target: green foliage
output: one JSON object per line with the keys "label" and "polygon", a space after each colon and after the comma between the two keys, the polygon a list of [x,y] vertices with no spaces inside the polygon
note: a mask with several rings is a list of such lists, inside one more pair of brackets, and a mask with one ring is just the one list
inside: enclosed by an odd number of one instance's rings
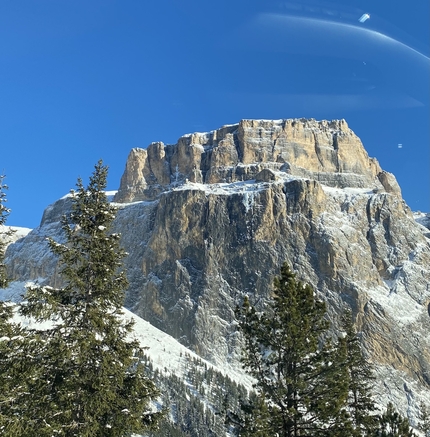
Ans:
{"label": "green foliage", "polygon": [[177,437],[216,437],[228,435],[236,435],[237,420],[240,410],[241,400],[248,397],[246,389],[199,359],[185,353],[183,366],[186,370],[184,380],[173,374],[161,372],[158,369],[154,371],[152,362],[148,358],[146,363],[148,370],[153,376],[158,387],[162,387],[162,403],[169,406],[170,414],[161,420],[158,429],[145,434],[145,437],[164,437],[168,436]]}
{"label": "green foliage", "polygon": [[[13,306],[0,302],[0,434],[7,437],[96,436],[116,437],[142,433],[148,437],[215,437],[226,434],[247,437],[297,436],[304,437],[413,437],[408,420],[399,415],[390,403],[384,415],[376,416],[371,394],[372,372],[364,357],[349,312],[342,319],[344,335],[335,345],[326,339],[329,325],[325,318],[325,304],[316,300],[312,288],[297,281],[285,264],[280,277],[275,279],[273,301],[261,314],[247,300],[237,314],[247,347],[243,359],[244,366],[257,380],[256,391],[248,394],[245,389],[198,360],[188,357],[186,380],[155,371],[137,342],[128,340],[134,324],[123,320],[122,306],[127,280],[121,268],[124,253],[119,246],[119,236],[110,232],[116,211],[108,202],[103,191],[106,187],[107,169],[99,162],[87,188],[78,180],[77,192],[72,192],[73,208],[71,214],[63,219],[64,242],[50,241],[50,247],[59,258],[64,287],[58,288],[33,286],[29,288],[21,312],[42,323],[41,328],[29,331],[10,322]],[[172,410],[170,416],[151,412],[149,403],[157,397]],[[419,428],[430,437],[430,411],[422,404]],[[5,199],[3,177],[0,177],[0,225],[4,225],[9,211],[4,206]],[[5,246],[0,240],[0,286],[7,286],[6,270],[3,263]],[[162,394],[156,390],[156,386],[164,388]]]}
{"label": "green foliage", "polygon": [[419,430],[423,432],[425,437],[430,437],[430,408],[423,403],[425,402],[421,402],[420,407],[420,413],[419,418],[420,422],[419,426]]}
{"label": "green foliage", "polygon": [[[1,435],[19,435],[19,430],[21,427],[19,417],[14,414],[13,407],[13,400],[10,396],[11,391],[15,389],[17,379],[23,369],[16,365],[12,358],[20,351],[22,351],[23,340],[23,332],[19,325],[12,322],[13,308],[15,307],[10,303],[0,302],[0,411],[0,431]],[[13,234],[12,230],[6,228],[6,220],[10,211],[5,205],[6,199],[5,191],[8,187],[4,183],[4,176],[0,174],[0,284],[0,288],[6,288],[9,283],[6,266],[4,262],[7,239]]]}
{"label": "green foliage", "polygon": [[376,413],[376,409],[371,391],[372,382],[376,379],[373,375],[371,367],[364,357],[361,347],[359,338],[356,333],[353,326],[351,313],[348,310],[342,317],[342,326],[346,336],[340,340],[340,344],[345,343],[347,350],[347,357],[346,364],[348,371],[348,393],[347,408],[351,421],[353,429],[350,436],[365,436],[374,431],[377,423]]}
{"label": "green foliage", "polygon": [[242,403],[241,408],[244,413],[239,433],[240,437],[270,437],[272,434],[270,423],[270,413],[264,397],[259,393],[251,393],[248,401]]}
{"label": "green foliage", "polygon": [[7,200],[5,191],[9,188],[4,182],[5,175],[0,175],[0,240],[0,289],[8,287],[8,281],[6,265],[5,266],[4,261],[6,246],[6,239],[13,234],[12,230],[6,228],[6,221],[10,211],[5,205]]}
{"label": "green foliage", "polygon": [[15,436],[35,435],[42,437],[60,436],[69,437],[113,437],[126,436],[146,430],[156,424],[160,414],[151,411],[150,401],[159,395],[154,383],[146,376],[142,362],[143,352],[138,343],[128,338],[134,326],[131,321],[124,321],[122,307],[127,280],[124,272],[121,268],[124,253],[119,244],[119,234],[110,233],[116,210],[110,205],[104,192],[107,178],[107,167],[100,161],[96,166],[87,188],[79,178],[76,192],[72,191],[73,208],[69,216],[63,218],[62,227],[65,234],[65,243],[49,241],[51,250],[59,257],[60,273],[65,285],[61,288],[33,285],[28,288],[21,310],[22,315],[33,318],[42,325],[37,329],[32,330],[21,348],[22,353],[13,360],[14,366],[24,372],[21,377],[22,389],[15,387],[11,394],[14,413],[20,417],[20,428],[2,435]]}
{"label": "green foliage", "polygon": [[243,307],[237,311],[239,325],[244,336],[245,348],[242,362],[245,368],[256,380],[257,398],[251,412],[250,426],[245,418],[243,430],[240,435],[248,435],[289,437],[294,436],[325,436],[348,435],[351,426],[344,408],[348,395],[348,375],[346,366],[337,364],[346,362],[347,351],[345,342],[341,347],[334,347],[329,340],[320,345],[330,325],[325,318],[325,304],[315,299],[313,289],[297,280],[285,263],[281,270],[281,276],[275,279],[273,300],[267,309],[260,313],[250,305],[249,300],[245,297]]}
{"label": "green foliage", "polygon": [[374,434],[371,434],[375,437],[416,437],[416,434],[414,434],[410,427],[409,420],[401,416],[394,408],[393,404],[389,403],[386,410],[379,418],[378,428]]}
{"label": "green foliage", "polygon": [[[4,262],[6,246],[5,238],[10,234],[10,231],[5,230],[6,220],[10,210],[5,206],[6,198],[5,190],[8,188],[4,183],[4,176],[0,174],[0,250],[0,289],[8,287],[8,280],[6,266]],[[9,320],[12,315],[12,308],[0,301],[0,333],[1,337],[11,334],[8,332],[11,328],[9,324]]]}

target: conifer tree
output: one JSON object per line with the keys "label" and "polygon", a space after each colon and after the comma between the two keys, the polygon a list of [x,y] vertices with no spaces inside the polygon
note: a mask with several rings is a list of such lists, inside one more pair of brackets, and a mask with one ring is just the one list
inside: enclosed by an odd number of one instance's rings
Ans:
{"label": "conifer tree", "polygon": [[[4,204],[7,200],[5,191],[8,187],[4,182],[5,175],[0,175],[0,251],[0,289],[6,288],[9,284],[9,279],[7,275],[7,269],[4,261],[7,242],[7,238],[11,237],[14,232],[6,227],[6,221],[10,211]],[[10,319],[12,316],[12,306],[0,300],[0,337],[10,337],[15,330],[16,326],[11,323]]]}
{"label": "conifer tree", "polygon": [[150,402],[159,395],[154,384],[147,376],[140,361],[143,352],[138,343],[129,339],[133,326],[133,321],[125,321],[122,308],[127,281],[125,273],[122,269],[122,260],[125,254],[119,245],[119,235],[112,232],[112,224],[117,210],[110,205],[104,192],[107,181],[107,167],[99,161],[87,187],[78,179],[77,190],[71,192],[73,206],[70,214],[62,220],[62,228],[65,234],[65,241],[61,243],[50,240],[49,244],[52,251],[59,257],[60,273],[64,284],[62,288],[33,285],[28,288],[21,310],[22,315],[31,317],[43,324],[32,331],[32,341],[27,344],[27,356],[22,358],[29,368],[27,379],[28,391],[32,396],[14,398],[25,426],[22,435],[73,437],[119,437],[141,432],[155,424],[159,414],[151,411]]}
{"label": "conifer tree", "polygon": [[1,232],[0,239],[0,289],[8,287],[8,282],[7,271],[6,266],[4,262],[6,247],[6,239],[12,235],[13,231],[6,228],[6,221],[10,211],[5,204],[7,200],[5,190],[9,189],[4,182],[5,175],[0,175],[0,234]]}
{"label": "conifer tree", "polygon": [[[7,238],[13,234],[13,230],[6,228],[6,221],[10,211],[4,204],[7,200],[5,191],[8,187],[4,182],[5,175],[0,175],[0,289],[6,288],[9,283],[6,266],[4,261],[7,242]],[[14,330],[14,326],[10,321],[12,314],[12,307],[8,304],[0,301],[0,338],[9,337]]]}
{"label": "conifer tree", "polygon": [[[13,308],[13,304],[0,301],[0,435],[11,436],[19,436],[20,424],[20,417],[16,415],[13,406],[14,399],[11,392],[24,391],[25,384],[19,384],[17,383],[21,368],[18,370],[14,364],[14,356],[21,351],[23,334],[23,331],[19,325],[12,322]],[[4,183],[4,176],[0,174],[0,285],[0,289],[8,286],[9,282],[6,266],[4,262],[7,239],[11,237],[13,233],[11,229],[6,227],[6,221],[10,211],[4,204],[7,200],[5,191],[8,187]]]}
{"label": "conifer tree", "polygon": [[424,402],[421,402],[420,407],[420,413],[419,418],[420,422],[419,426],[419,430],[422,431],[425,437],[430,437],[430,407],[426,406]]}
{"label": "conifer tree", "polygon": [[416,437],[416,434],[412,430],[408,419],[401,416],[394,408],[393,404],[389,403],[386,410],[379,418],[379,422],[378,427],[376,431],[372,436],[379,437]]}
{"label": "conifer tree", "polygon": [[241,422],[236,421],[236,425],[239,424],[239,432],[240,437],[270,437],[271,435],[269,411],[264,396],[260,393],[251,393],[248,401],[241,404],[242,413]]}
{"label": "conifer tree", "polygon": [[375,378],[372,372],[372,368],[366,360],[363,354],[359,338],[353,326],[352,319],[352,315],[350,311],[346,311],[342,317],[342,326],[345,333],[344,341],[346,342],[347,352],[347,359],[346,363],[348,371],[349,377],[348,389],[349,393],[348,400],[348,412],[350,416],[353,429],[351,432],[351,437],[355,437],[366,436],[375,430],[377,422],[376,409],[371,390],[371,385]]}
{"label": "conifer tree", "polygon": [[[9,378],[6,373],[7,369],[6,359],[9,353],[8,346],[8,340],[13,333],[13,327],[10,321],[12,314],[12,307],[4,302],[0,301],[0,379],[0,431],[4,430],[8,419],[7,406],[7,398],[4,394],[8,393]],[[6,197],[5,190],[7,187],[4,183],[4,176],[0,174],[0,231],[3,234],[7,216],[9,212],[5,205]],[[0,288],[6,288],[8,284],[7,272],[4,262],[6,243],[4,240],[4,236],[0,234]]]}
{"label": "conifer tree", "polygon": [[[0,435],[7,437],[25,437],[29,435],[34,435],[34,428],[29,427],[22,414],[23,410],[21,400],[24,405],[27,399],[32,396],[29,390],[27,377],[30,373],[28,363],[25,357],[32,352],[26,346],[30,345],[32,339],[29,337],[27,331],[18,324],[12,323],[4,317],[0,322],[2,334],[0,342]],[[9,306],[7,309],[11,311],[13,307]]]}
{"label": "conifer tree", "polygon": [[245,297],[243,307],[237,310],[239,325],[244,338],[245,347],[242,362],[245,368],[256,380],[257,400],[264,408],[253,408],[254,419],[260,429],[252,430],[246,423],[240,435],[248,435],[289,437],[332,436],[349,435],[350,425],[344,409],[348,394],[348,376],[346,366],[337,366],[346,360],[346,345],[337,348],[327,341],[321,347],[320,343],[326,334],[329,324],[325,318],[326,305],[315,298],[313,289],[297,280],[285,263],[281,270],[281,276],[275,278],[273,300],[265,311],[258,313]]}

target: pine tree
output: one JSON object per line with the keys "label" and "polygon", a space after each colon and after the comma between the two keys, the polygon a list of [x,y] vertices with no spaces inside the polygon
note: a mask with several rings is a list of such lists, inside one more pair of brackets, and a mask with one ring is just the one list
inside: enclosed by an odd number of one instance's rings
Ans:
{"label": "pine tree", "polygon": [[[6,266],[4,262],[6,247],[6,238],[10,235],[11,231],[6,229],[6,220],[10,211],[5,205],[6,199],[6,195],[5,191],[8,187],[4,183],[4,175],[0,175],[0,289],[7,287],[9,282],[8,280]],[[10,329],[9,321],[12,314],[12,310],[10,306],[1,301],[0,302],[0,333],[2,338],[6,334],[6,330]]]}
{"label": "pine tree", "polygon": [[375,404],[372,396],[371,389],[372,383],[375,379],[372,372],[372,368],[366,360],[363,354],[359,338],[353,326],[351,311],[346,311],[342,317],[342,326],[345,333],[344,341],[346,342],[347,352],[347,365],[349,376],[349,381],[348,388],[349,392],[348,401],[348,412],[351,418],[353,429],[351,433],[351,437],[355,437],[366,436],[370,433],[375,430],[377,421]]}
{"label": "pine tree", "polygon": [[22,415],[23,410],[22,406],[32,397],[27,378],[31,374],[29,362],[25,357],[29,357],[33,350],[27,346],[32,344],[33,337],[29,336],[28,333],[21,325],[2,320],[2,324],[1,328],[3,333],[0,342],[0,424],[0,435],[7,437],[25,437],[29,435],[34,435],[34,428],[31,428]]}
{"label": "pine tree", "polygon": [[[17,384],[22,369],[18,369],[13,360],[14,356],[22,350],[23,331],[19,325],[12,322],[13,308],[13,304],[0,301],[0,434],[7,436],[19,436],[21,427],[20,422],[20,417],[14,413],[14,398],[12,392],[24,391],[24,384]],[[0,284],[0,288],[6,288],[9,283],[6,266],[4,262],[7,239],[13,235],[13,230],[6,228],[6,221],[10,211],[4,204],[7,200],[5,191],[8,187],[4,183],[4,176],[0,174]]]}
{"label": "pine tree", "polygon": [[270,422],[269,411],[264,396],[260,393],[251,393],[248,402],[243,402],[241,406],[243,412],[239,429],[240,430],[239,437],[271,437],[272,435],[269,423]]}
{"label": "pine tree", "polygon": [[[4,183],[5,175],[0,175],[0,289],[5,288],[9,285],[9,279],[7,273],[7,269],[4,261],[7,242],[7,239],[13,235],[13,231],[9,228],[6,227],[6,221],[10,211],[4,204],[7,200],[5,190],[9,188]],[[10,320],[12,316],[12,307],[10,304],[0,301],[0,337],[9,337],[15,330],[15,325],[11,324]]]}
{"label": "pine tree", "polygon": [[378,427],[376,431],[372,436],[379,437],[416,437],[416,434],[412,431],[410,427],[409,420],[401,416],[394,408],[393,404],[389,403],[387,406],[387,410],[379,417],[379,422]]}
{"label": "pine tree", "polygon": [[60,243],[50,240],[50,249],[59,257],[60,271],[64,284],[62,288],[33,285],[28,288],[21,310],[21,315],[33,318],[42,325],[32,331],[32,341],[27,343],[26,356],[21,358],[28,368],[27,374],[28,396],[15,397],[15,403],[20,409],[19,413],[25,428],[22,435],[78,437],[114,437],[127,436],[148,429],[157,422],[159,413],[151,412],[150,402],[159,395],[154,384],[146,375],[141,360],[143,352],[138,343],[129,339],[133,326],[133,321],[125,321],[122,307],[127,280],[122,268],[122,260],[125,254],[119,245],[119,235],[111,232],[116,210],[108,201],[105,192],[108,168],[99,161],[87,187],[78,179],[77,190],[71,193],[73,205],[70,215],[63,218],[62,227],[65,234],[65,243]]}
{"label": "pine tree", "polygon": [[423,403],[425,402],[421,402],[420,407],[420,413],[419,418],[420,422],[419,426],[419,430],[422,431],[425,437],[430,437],[430,408]]}
{"label": "pine tree", "polygon": [[281,270],[281,277],[275,278],[273,300],[265,311],[258,313],[245,297],[243,307],[237,310],[239,325],[244,338],[245,348],[242,362],[245,368],[256,380],[257,402],[251,410],[259,429],[255,430],[246,424],[240,435],[279,436],[279,437],[334,436],[347,435],[350,429],[348,419],[344,409],[348,393],[348,376],[346,366],[337,365],[346,361],[346,346],[334,347],[328,340],[321,346],[320,342],[327,333],[329,324],[325,318],[325,304],[315,299],[313,288],[297,280],[285,263]]}
{"label": "pine tree", "polygon": [[10,211],[5,205],[7,200],[5,191],[8,187],[4,182],[5,176],[0,174],[0,241],[0,289],[8,287],[8,282],[7,271],[6,266],[4,262],[7,240],[13,233],[12,229],[7,229],[6,225],[6,221]]}
{"label": "pine tree", "polygon": [[[9,377],[6,373],[7,369],[6,360],[9,352],[8,344],[8,340],[13,334],[13,328],[10,320],[12,316],[12,307],[4,302],[0,301],[0,373],[1,377],[0,390],[0,432],[5,429],[9,414],[7,411],[7,397],[9,382]],[[6,195],[4,190],[8,188],[4,183],[4,176],[0,174],[0,231],[3,234],[7,216],[9,211],[4,204],[6,200]],[[8,282],[6,268],[4,261],[6,246],[4,239],[4,235],[0,235],[0,288],[7,288]]]}

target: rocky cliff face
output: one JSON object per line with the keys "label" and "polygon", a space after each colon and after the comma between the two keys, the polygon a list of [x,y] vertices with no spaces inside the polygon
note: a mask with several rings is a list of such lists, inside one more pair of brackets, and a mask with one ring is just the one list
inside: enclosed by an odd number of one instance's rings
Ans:
{"label": "rocky cliff face", "polygon": [[[129,255],[126,261],[130,282],[126,304],[131,310],[214,363],[237,365],[240,345],[233,310],[247,293],[253,303],[261,306],[270,293],[273,279],[283,261],[288,261],[300,278],[316,287],[319,296],[328,303],[330,317],[336,327],[339,313],[346,305],[352,308],[357,327],[362,333],[363,346],[378,372],[377,390],[413,418],[420,399],[430,396],[430,234],[425,215],[416,220],[403,200],[394,176],[382,170],[375,159],[369,158],[361,142],[344,121],[287,120],[271,121],[243,120],[239,124],[223,127],[210,133],[185,135],[174,146],[155,142],[146,149],[133,149],[129,156],[119,190],[114,199],[119,208],[115,226]],[[50,254],[44,241],[47,234],[61,240],[59,219],[69,206],[66,198],[49,207],[45,213],[40,227],[8,248],[7,259],[13,276],[20,280],[40,278],[55,283],[56,261]]]}
{"label": "rocky cliff face", "polygon": [[371,187],[400,195],[400,189],[393,176],[382,171],[376,159],[369,158],[360,140],[349,128],[345,120],[329,121],[301,120],[242,120],[239,124],[226,126],[209,133],[196,133],[184,136],[174,145],[165,145],[160,142],[150,144],[147,149],[133,149],[129,155],[118,193],[115,200],[121,202],[155,199],[159,193],[185,182],[212,184],[219,183],[230,183],[255,179],[263,181],[274,179],[269,171],[261,173],[263,169],[283,172],[291,175],[313,179],[330,186],[341,187]]}

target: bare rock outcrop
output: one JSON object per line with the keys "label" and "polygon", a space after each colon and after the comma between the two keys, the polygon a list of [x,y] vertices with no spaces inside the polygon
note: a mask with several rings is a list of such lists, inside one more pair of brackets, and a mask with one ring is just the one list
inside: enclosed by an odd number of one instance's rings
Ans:
{"label": "bare rock outcrop", "polygon": [[[328,305],[329,315],[336,329],[340,312],[346,307],[351,307],[366,353],[378,370],[377,392],[381,399],[390,400],[412,418],[420,399],[430,399],[430,319],[428,309],[430,301],[430,239],[428,214],[415,217],[403,200],[395,178],[381,169],[376,161],[368,156],[360,141],[343,121],[288,120],[264,121],[245,120],[209,133],[184,136],[173,147],[154,142],[147,150],[132,149],[116,200],[119,208],[114,231],[122,233],[122,242],[129,255],[125,261],[130,283],[126,301],[128,308],[213,363],[238,365],[241,341],[237,333],[234,309],[247,293],[252,303],[262,306],[271,293],[273,278],[286,259],[301,279],[312,284]],[[43,244],[45,235],[61,239],[60,217],[67,205],[66,199],[48,208],[39,228],[8,248],[6,260],[15,279],[45,278],[55,282],[56,263]]]}
{"label": "bare rock outcrop", "polygon": [[168,190],[171,186],[179,186],[187,181],[206,184],[227,183],[255,179],[257,174],[264,169],[286,172],[292,175],[311,178],[334,187],[372,187],[377,190],[400,194],[400,190],[394,177],[387,172],[383,172],[375,159],[369,158],[360,140],[349,128],[345,120],[319,121],[304,119],[288,119],[286,120],[242,120],[239,124],[225,126],[209,133],[195,133],[181,137],[176,145],[165,145],[161,142],[153,143],[146,149],[133,149],[130,153],[115,201],[120,202],[155,199],[160,192]]}

